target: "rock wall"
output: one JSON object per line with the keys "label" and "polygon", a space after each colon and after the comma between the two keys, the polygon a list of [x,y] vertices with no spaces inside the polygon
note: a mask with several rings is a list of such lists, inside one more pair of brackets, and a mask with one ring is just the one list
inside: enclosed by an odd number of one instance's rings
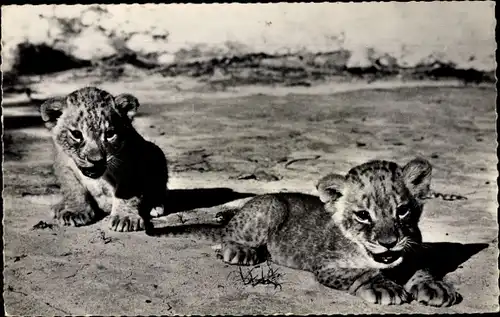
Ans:
{"label": "rock wall", "polygon": [[420,63],[436,61],[455,64],[457,68],[490,71],[495,70],[494,1],[474,2],[462,2],[354,3],[336,3],[298,4],[284,3],[255,5],[231,4],[113,5],[90,6],[78,5],[42,5],[2,6],[2,70],[7,71],[12,69],[20,43],[46,44],[61,50],[78,59],[91,60],[112,56],[119,50],[132,51],[151,59],[156,63],[167,65],[183,60],[209,57],[234,56],[252,53],[278,54],[313,53],[347,51],[346,67],[368,67],[385,55],[386,62],[395,63],[401,67],[412,67]]}

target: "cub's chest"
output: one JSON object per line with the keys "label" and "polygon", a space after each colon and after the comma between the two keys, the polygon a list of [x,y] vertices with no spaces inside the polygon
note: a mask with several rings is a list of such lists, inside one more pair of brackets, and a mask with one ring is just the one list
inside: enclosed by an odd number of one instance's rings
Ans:
{"label": "cub's chest", "polygon": [[102,178],[96,179],[92,179],[84,176],[83,174],[79,173],[79,177],[82,184],[91,195],[99,206],[99,208],[108,213],[111,212],[112,205],[112,201],[114,196],[115,189],[112,185]]}

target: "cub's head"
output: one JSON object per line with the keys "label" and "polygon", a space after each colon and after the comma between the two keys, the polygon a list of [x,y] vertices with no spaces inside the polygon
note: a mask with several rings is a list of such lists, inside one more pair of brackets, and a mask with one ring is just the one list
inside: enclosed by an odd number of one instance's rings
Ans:
{"label": "cub's head", "polygon": [[119,95],[115,97],[107,92],[94,87],[86,87],[75,91],[63,98],[56,98],[48,100],[41,105],[41,115],[46,126],[50,129],[55,142],[67,154],[73,159],[76,165],[85,176],[93,178],[98,178],[102,176],[108,167],[113,167],[119,160],[118,155],[123,149],[134,130],[131,123],[139,104],[137,98],[128,94]]}
{"label": "cub's head", "polygon": [[423,206],[422,196],[428,193],[430,185],[432,168],[429,162],[423,159],[416,158],[402,168],[393,162],[383,161],[371,161],[355,167],[344,176],[335,174],[324,176],[317,184],[318,191],[327,211],[331,212],[333,219],[347,237],[358,244],[374,266],[381,268],[393,267],[401,263],[404,255],[413,245],[421,243],[421,235],[418,225]]}

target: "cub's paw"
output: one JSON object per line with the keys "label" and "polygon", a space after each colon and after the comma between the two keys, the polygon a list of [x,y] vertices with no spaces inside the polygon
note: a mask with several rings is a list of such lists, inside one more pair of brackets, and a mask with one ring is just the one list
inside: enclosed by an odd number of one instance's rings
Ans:
{"label": "cub's paw", "polygon": [[366,283],[361,286],[355,291],[355,295],[359,296],[368,302],[376,304],[389,305],[400,305],[411,301],[411,296],[407,293],[403,287],[390,280],[380,278]]}
{"label": "cub's paw", "polygon": [[81,210],[75,211],[76,210],[67,209],[64,203],[60,203],[55,205],[52,209],[52,215],[55,220],[61,225],[68,226],[82,226],[86,225],[90,223],[94,220],[96,213],[89,207],[85,208]]}
{"label": "cub's paw", "polygon": [[109,223],[109,228],[114,231],[124,232],[139,231],[144,230],[145,226],[144,220],[140,216],[136,215],[122,215],[116,214],[111,216]]}
{"label": "cub's paw", "polygon": [[460,303],[462,300],[462,296],[456,291],[452,285],[442,281],[430,280],[425,280],[411,286],[408,290],[415,300],[422,304],[431,306],[440,307],[448,307]]}
{"label": "cub's paw", "polygon": [[159,217],[164,215],[165,213],[164,208],[160,206],[156,207],[154,207],[150,212],[150,216],[153,217]]}
{"label": "cub's paw", "polygon": [[224,262],[229,264],[244,265],[254,265],[260,263],[264,261],[266,257],[264,251],[259,248],[248,247],[240,244],[234,243],[229,243],[225,242],[220,250],[215,252],[219,254],[218,257],[221,257]]}

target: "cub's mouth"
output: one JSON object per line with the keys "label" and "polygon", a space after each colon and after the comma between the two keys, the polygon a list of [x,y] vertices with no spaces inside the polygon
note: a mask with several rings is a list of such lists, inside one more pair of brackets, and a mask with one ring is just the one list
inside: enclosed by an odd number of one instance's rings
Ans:
{"label": "cub's mouth", "polygon": [[79,165],[79,168],[83,175],[90,178],[96,179],[102,176],[106,170],[106,164],[98,164],[100,165],[95,165],[91,167],[80,167]]}
{"label": "cub's mouth", "polygon": [[372,257],[376,262],[385,264],[389,264],[393,263],[402,257],[402,252],[398,251],[387,251],[385,252],[376,254],[371,252],[370,253]]}

